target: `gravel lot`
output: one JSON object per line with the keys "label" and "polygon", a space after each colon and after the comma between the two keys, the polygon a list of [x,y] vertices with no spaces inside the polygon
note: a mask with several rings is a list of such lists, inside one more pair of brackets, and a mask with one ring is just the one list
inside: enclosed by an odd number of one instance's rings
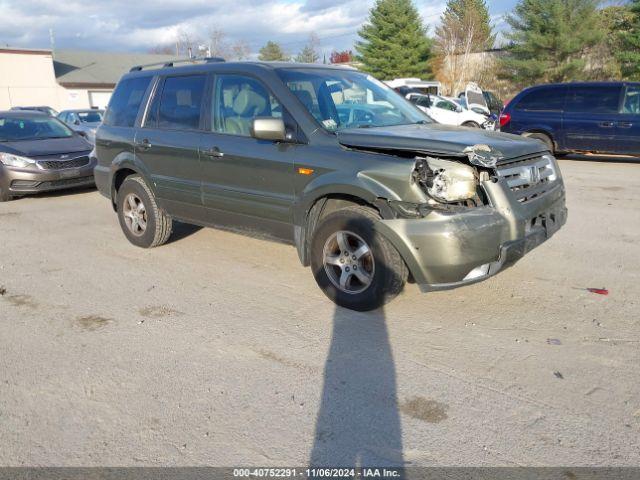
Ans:
{"label": "gravel lot", "polygon": [[[483,283],[453,291],[421,294],[413,284],[383,312],[360,314],[336,308],[317,288],[309,270],[301,267],[293,247],[228,232],[180,225],[170,244],[147,252],[126,242],[108,202],[94,190],[35,197],[0,204],[0,372],[0,466],[65,466],[218,465],[302,466],[307,464],[448,465],[640,465],[640,163],[604,162],[576,159],[560,161],[568,188],[569,222],[563,230],[512,268]],[[586,287],[607,287],[608,297],[587,292]]]}

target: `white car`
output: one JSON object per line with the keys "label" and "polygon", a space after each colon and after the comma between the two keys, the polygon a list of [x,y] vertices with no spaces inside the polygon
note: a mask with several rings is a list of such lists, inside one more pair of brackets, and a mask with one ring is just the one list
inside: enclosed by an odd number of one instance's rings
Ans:
{"label": "white car", "polygon": [[438,95],[429,95],[409,94],[408,99],[437,122],[446,125],[463,126],[477,128],[494,129],[494,123],[488,120],[487,116],[465,109],[461,105],[454,101]]}

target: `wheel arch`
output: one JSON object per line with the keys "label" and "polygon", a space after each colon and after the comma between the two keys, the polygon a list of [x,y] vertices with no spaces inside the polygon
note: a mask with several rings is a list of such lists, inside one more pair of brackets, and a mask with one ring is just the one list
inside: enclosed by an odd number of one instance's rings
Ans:
{"label": "wheel arch", "polygon": [[307,208],[304,208],[300,217],[294,226],[294,238],[300,261],[305,266],[310,266],[310,247],[312,235],[320,221],[329,214],[338,210],[352,206],[364,206],[370,208],[374,211],[382,218],[389,218],[392,214],[385,199],[375,197],[370,194],[366,195],[359,195],[354,193],[335,192],[331,193],[325,193],[317,196],[307,203]]}
{"label": "wheel arch", "polygon": [[554,151],[558,150],[558,145],[557,141],[555,137],[551,131],[542,127],[533,127],[535,128],[530,128],[522,132],[521,136],[527,137],[531,134],[539,134],[544,135],[549,138],[552,144]]}

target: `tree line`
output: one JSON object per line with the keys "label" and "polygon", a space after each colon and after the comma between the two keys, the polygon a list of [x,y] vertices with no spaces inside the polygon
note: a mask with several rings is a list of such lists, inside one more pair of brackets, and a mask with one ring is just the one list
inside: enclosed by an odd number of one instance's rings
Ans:
{"label": "tree line", "polygon": [[[468,80],[479,80],[483,83],[506,81],[514,90],[531,84],[577,80],[629,79],[640,80],[640,0],[632,0],[624,5],[602,7],[599,0],[520,0],[512,12],[504,16],[509,29],[503,33],[505,41],[497,61],[484,63],[484,57],[477,55],[495,48],[496,34],[485,0],[449,0],[438,27],[430,36],[412,0],[376,0],[367,20],[358,32],[359,38],[355,45],[355,51],[332,52],[330,58],[319,58],[319,38],[314,33],[296,56],[289,55],[279,43],[270,40],[260,49],[258,59],[266,61],[292,61],[308,63],[325,62],[334,63],[357,62],[361,69],[383,79],[402,77],[438,78],[450,93],[456,94]],[[229,43],[221,30],[212,30],[206,39],[193,39],[184,34],[179,35],[175,48],[176,54],[202,53],[203,47],[208,55],[240,60],[250,58],[249,46],[243,42]],[[467,78],[470,71],[479,78]]]}

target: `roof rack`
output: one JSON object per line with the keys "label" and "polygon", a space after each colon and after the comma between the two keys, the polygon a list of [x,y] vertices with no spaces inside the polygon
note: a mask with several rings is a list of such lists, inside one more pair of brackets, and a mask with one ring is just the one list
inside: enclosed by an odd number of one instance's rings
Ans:
{"label": "roof rack", "polygon": [[225,59],[220,57],[193,57],[191,58],[171,60],[167,61],[135,66],[130,69],[130,72],[140,71],[147,68],[156,67],[168,68],[172,67],[176,64],[187,63],[195,63],[199,62],[210,63],[218,63],[225,62]]}

